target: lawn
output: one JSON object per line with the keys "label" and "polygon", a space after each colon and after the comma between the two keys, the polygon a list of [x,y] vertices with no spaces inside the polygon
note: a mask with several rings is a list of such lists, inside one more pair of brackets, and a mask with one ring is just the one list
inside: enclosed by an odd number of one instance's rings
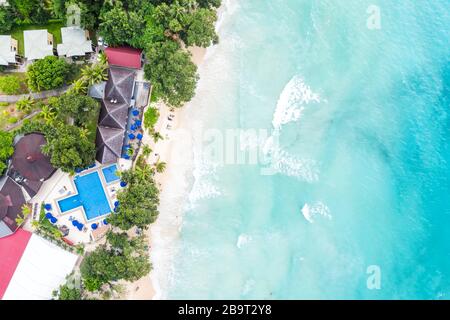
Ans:
{"label": "lawn", "polygon": [[65,26],[65,22],[61,20],[49,20],[49,22],[43,25],[31,24],[25,24],[17,25],[13,28],[11,32],[11,36],[18,41],[18,51],[20,55],[24,56],[24,41],[23,30],[30,30],[47,29],[49,33],[53,34],[54,40],[54,45],[62,43],[61,31],[60,29]]}

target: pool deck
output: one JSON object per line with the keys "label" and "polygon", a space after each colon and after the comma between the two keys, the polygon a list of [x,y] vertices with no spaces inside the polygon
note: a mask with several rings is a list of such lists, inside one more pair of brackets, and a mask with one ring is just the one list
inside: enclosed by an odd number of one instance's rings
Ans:
{"label": "pool deck", "polygon": [[[59,228],[64,225],[70,229],[69,234],[65,238],[76,244],[81,243],[89,243],[95,241],[104,236],[105,232],[110,227],[103,224],[104,218],[110,214],[100,216],[88,221],[82,206],[81,206],[66,212],[61,212],[57,202],[62,199],[72,196],[78,193],[74,180],[75,176],[83,176],[98,171],[99,177],[107,198],[110,208],[114,208],[114,203],[117,198],[117,191],[121,189],[120,184],[120,180],[107,184],[104,177],[101,169],[107,167],[111,166],[111,164],[103,166],[98,164],[94,167],[86,170],[72,177],[65,173],[59,170],[44,184],[39,193],[33,200],[33,203],[38,203],[39,205],[43,203],[48,203],[52,205],[52,210],[50,211],[58,220],[56,224]],[[73,218],[84,224],[85,228],[81,231],[72,225],[71,218]],[[99,223],[99,228],[94,232],[91,227],[91,223]],[[118,169],[121,166],[117,165]]]}

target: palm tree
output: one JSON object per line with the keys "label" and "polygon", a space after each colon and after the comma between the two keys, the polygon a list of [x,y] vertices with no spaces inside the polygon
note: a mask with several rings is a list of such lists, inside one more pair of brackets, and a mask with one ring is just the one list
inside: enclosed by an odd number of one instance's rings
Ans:
{"label": "palm tree", "polygon": [[158,141],[163,139],[163,137],[160,133],[155,131],[155,132],[152,133],[152,137],[153,137],[155,143],[159,142]]}
{"label": "palm tree", "polygon": [[163,173],[165,171],[167,164],[165,162],[161,162],[158,160],[155,164],[155,166],[156,172],[161,173]]}
{"label": "palm tree", "polygon": [[88,138],[88,137],[90,133],[89,129],[85,128],[80,128],[80,137],[85,139]]}
{"label": "palm tree", "polygon": [[22,225],[24,222],[24,218],[20,217],[22,216],[17,216],[15,219],[15,221],[17,225],[18,226]]}
{"label": "palm tree", "polygon": [[104,81],[108,79],[106,71],[106,65],[98,64],[97,64],[90,66],[86,66],[86,67],[82,69],[82,75],[85,80],[91,85]]}
{"label": "palm tree", "polygon": [[56,119],[56,114],[55,110],[51,107],[47,105],[44,105],[42,108],[40,115],[41,118],[44,119],[47,124],[52,124]]}
{"label": "palm tree", "polygon": [[86,94],[87,92],[87,85],[83,78],[81,78],[79,79],[73,83],[73,85],[70,91],[76,94]]}
{"label": "palm tree", "polygon": [[30,96],[27,97],[22,99],[17,102],[16,105],[17,109],[22,112],[29,114],[33,108],[35,102],[34,101]]}
{"label": "palm tree", "polygon": [[108,62],[106,54],[104,52],[100,52],[102,53],[99,53],[98,58],[99,63],[106,66],[108,65]]}
{"label": "palm tree", "polygon": [[21,207],[23,216],[25,218],[31,213],[31,209],[29,205],[25,204]]}
{"label": "palm tree", "polygon": [[143,144],[143,149],[142,154],[146,157],[147,157],[151,154],[152,150],[149,146],[150,145],[145,144],[144,146]]}
{"label": "palm tree", "polygon": [[136,177],[137,177],[139,181],[147,180],[151,179],[151,178],[153,174],[153,170],[147,165],[142,165],[144,166],[136,166],[135,171]]}

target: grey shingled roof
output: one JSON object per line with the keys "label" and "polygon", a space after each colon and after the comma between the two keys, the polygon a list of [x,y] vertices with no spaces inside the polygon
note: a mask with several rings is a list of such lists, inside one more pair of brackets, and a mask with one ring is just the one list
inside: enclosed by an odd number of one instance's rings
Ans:
{"label": "grey shingled roof", "polygon": [[109,76],[108,81],[105,88],[105,100],[110,101],[111,99],[115,100],[119,103],[125,103],[129,104],[132,94],[134,83],[135,75],[135,71],[128,69],[116,67],[110,67],[109,72]]}
{"label": "grey shingled roof", "polygon": [[106,163],[115,162],[119,157],[120,159],[124,138],[125,130],[121,129],[104,127],[99,126],[97,132],[96,144],[97,146],[97,160],[102,163]]}
{"label": "grey shingled roof", "polygon": [[99,125],[102,126],[108,127],[125,129],[127,122],[129,105],[125,103],[118,104],[111,103],[108,101],[103,101],[101,104],[101,110],[99,120]]}
{"label": "grey shingled roof", "polygon": [[117,158],[120,158],[125,136],[131,97],[132,97],[135,77],[135,71],[123,68],[111,66],[108,71],[109,77],[104,90],[104,99],[102,100],[97,132],[96,144],[97,148],[97,154],[96,159],[101,163],[111,163],[117,161]]}

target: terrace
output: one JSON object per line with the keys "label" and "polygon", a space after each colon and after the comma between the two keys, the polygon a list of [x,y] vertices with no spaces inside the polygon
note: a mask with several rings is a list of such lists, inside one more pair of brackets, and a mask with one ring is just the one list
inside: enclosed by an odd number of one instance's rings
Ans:
{"label": "terrace", "polygon": [[114,211],[117,199],[117,191],[121,190],[120,180],[116,173],[119,169],[117,164],[103,166],[99,165],[93,166],[84,170],[80,170],[74,177],[70,177],[63,173],[48,193],[44,200],[46,207],[46,217],[63,232],[65,239],[74,244],[83,243],[87,243],[98,240],[110,229],[106,219],[109,214]]}

